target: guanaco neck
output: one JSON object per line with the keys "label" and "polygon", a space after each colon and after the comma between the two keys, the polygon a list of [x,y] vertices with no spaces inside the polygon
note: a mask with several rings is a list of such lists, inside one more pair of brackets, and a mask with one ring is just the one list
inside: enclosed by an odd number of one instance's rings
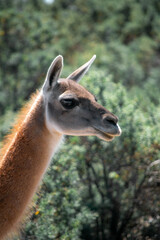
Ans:
{"label": "guanaco neck", "polygon": [[6,153],[2,159],[0,163],[0,239],[3,239],[3,235],[5,236],[8,232],[20,222],[32,197],[35,192],[44,173],[54,153],[62,138],[62,135],[56,132],[53,134],[50,133],[46,127],[45,120],[45,110],[44,101],[41,93],[40,92],[34,103],[29,111],[25,119],[19,128],[8,149]]}

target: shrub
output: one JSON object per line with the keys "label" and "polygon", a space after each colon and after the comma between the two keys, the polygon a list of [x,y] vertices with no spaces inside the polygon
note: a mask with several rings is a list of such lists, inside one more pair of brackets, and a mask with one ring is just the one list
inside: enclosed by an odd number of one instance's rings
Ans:
{"label": "shrub", "polygon": [[[100,102],[106,105],[107,108],[119,116],[119,122],[123,132],[120,137],[109,143],[100,140],[95,137],[68,137],[60,152],[54,160],[48,173],[45,178],[34,214],[32,218],[32,222],[28,225],[26,233],[27,239],[115,239],[143,239],[150,236],[150,228],[152,228],[152,238],[157,239],[156,227],[159,221],[159,208],[160,200],[158,192],[159,190],[159,184],[157,176],[160,170],[156,166],[149,168],[150,164],[159,157],[159,136],[156,131],[159,127],[158,111],[154,104],[150,110],[142,111],[143,108],[136,97],[132,99],[120,83],[116,84],[111,81],[111,77],[106,78],[102,72],[95,71],[91,74],[83,81],[85,86],[98,97]],[[153,225],[153,220],[155,224],[155,231]]]}

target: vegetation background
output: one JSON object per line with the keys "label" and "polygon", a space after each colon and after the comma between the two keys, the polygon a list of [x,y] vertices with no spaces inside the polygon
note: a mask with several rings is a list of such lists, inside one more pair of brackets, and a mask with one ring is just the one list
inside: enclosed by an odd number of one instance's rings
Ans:
{"label": "vegetation background", "polygon": [[59,54],[64,56],[65,65],[63,76],[67,75],[96,54],[97,58],[89,73],[81,83],[97,96],[99,101],[118,116],[123,135],[109,144],[94,137],[66,137],[66,141],[61,150],[53,160],[50,168],[46,175],[39,193],[35,198],[36,203],[31,220],[26,226],[21,237],[17,238],[23,240],[137,240],[160,239],[160,168],[156,161],[160,158],[160,136],[159,132],[160,126],[160,0],[56,0],[52,1],[34,0],[0,0],[0,141],[7,134],[21,106],[28,100],[31,93],[41,86],[44,80],[46,72],[53,58]]}

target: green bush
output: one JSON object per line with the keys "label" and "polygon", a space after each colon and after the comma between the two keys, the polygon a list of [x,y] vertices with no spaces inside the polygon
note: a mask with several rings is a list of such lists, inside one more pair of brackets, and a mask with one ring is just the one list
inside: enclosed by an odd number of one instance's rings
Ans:
{"label": "green bush", "polygon": [[[159,222],[158,217],[160,213],[159,210],[160,199],[158,194],[159,188],[157,175],[160,170],[156,167],[156,176],[152,175],[154,172],[152,168],[148,170],[149,165],[160,156],[159,149],[160,138],[156,131],[160,126],[159,115],[156,106],[153,105],[151,109],[144,111],[136,96],[132,99],[121,84],[116,84],[112,82],[110,77],[105,77],[102,71],[93,71],[82,83],[99,98],[99,101],[118,116],[120,125],[123,131],[122,135],[112,142],[108,143],[100,140],[95,137],[67,137],[67,138],[62,148],[53,161],[49,171],[45,178],[42,188],[39,195],[40,196],[31,223],[28,225],[26,233],[27,239],[115,239],[134,239],[143,239],[149,236],[149,229],[152,227],[153,234],[151,239],[157,239],[156,227]],[[152,225],[153,220],[155,224],[155,229]],[[150,205],[151,201],[155,203]]]}

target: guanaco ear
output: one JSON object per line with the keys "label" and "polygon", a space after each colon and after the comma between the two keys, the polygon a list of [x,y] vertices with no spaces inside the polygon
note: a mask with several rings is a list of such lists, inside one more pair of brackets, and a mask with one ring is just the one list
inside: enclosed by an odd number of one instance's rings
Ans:
{"label": "guanaco ear", "polygon": [[89,69],[94,60],[95,60],[96,56],[95,54],[89,61],[76,70],[67,77],[67,79],[69,79],[73,80],[77,82],[80,81],[80,80],[86,73]]}
{"label": "guanaco ear", "polygon": [[61,71],[63,66],[63,57],[60,55],[56,57],[51,64],[47,72],[46,79],[44,83],[43,88],[44,92],[46,90],[52,89],[50,88],[53,87],[57,82],[60,76]]}

